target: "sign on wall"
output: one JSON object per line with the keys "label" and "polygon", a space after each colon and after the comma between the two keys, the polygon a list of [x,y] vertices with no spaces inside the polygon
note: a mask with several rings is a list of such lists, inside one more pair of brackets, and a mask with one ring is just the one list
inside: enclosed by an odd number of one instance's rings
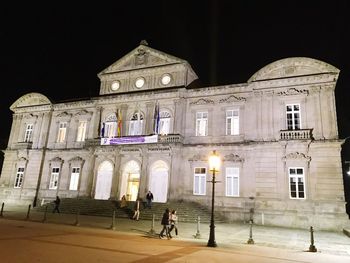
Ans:
{"label": "sign on wall", "polygon": [[158,141],[158,135],[152,135],[150,136],[133,136],[127,137],[107,138],[101,138],[101,145],[111,145],[130,144],[134,144],[153,143],[157,143]]}

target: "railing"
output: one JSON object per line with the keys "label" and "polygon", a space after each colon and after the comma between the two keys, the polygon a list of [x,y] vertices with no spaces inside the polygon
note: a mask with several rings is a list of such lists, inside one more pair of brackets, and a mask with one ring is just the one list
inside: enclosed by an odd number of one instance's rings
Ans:
{"label": "railing", "polygon": [[159,143],[182,143],[183,141],[183,137],[181,135],[177,134],[169,134],[167,135],[159,135],[158,140]]}
{"label": "railing", "polygon": [[306,140],[313,139],[312,133],[312,129],[302,129],[298,130],[281,130],[280,133],[280,140]]}

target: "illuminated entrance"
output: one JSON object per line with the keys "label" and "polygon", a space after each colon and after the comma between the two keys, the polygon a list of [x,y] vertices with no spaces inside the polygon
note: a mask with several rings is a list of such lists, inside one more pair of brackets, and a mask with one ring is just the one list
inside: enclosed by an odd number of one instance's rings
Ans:
{"label": "illuminated entrance", "polygon": [[167,202],[168,186],[169,174],[169,170],[167,164],[163,161],[159,160],[154,163],[151,168],[151,171],[149,185],[149,190],[153,193],[154,199],[153,201],[163,203]]}
{"label": "illuminated entrance", "polygon": [[125,194],[128,201],[134,201],[137,199],[139,191],[140,179],[140,168],[139,164],[135,161],[131,161],[126,164],[124,169],[123,171],[121,187],[120,198]]}
{"label": "illuminated entrance", "polygon": [[98,199],[107,200],[110,198],[111,188],[113,169],[113,165],[108,161],[103,161],[105,162],[101,163],[98,169],[97,180],[96,178],[95,197],[93,198]]}

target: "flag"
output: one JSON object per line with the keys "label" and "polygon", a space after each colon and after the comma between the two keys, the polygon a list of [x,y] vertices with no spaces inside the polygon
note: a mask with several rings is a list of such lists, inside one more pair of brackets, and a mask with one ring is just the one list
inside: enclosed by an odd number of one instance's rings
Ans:
{"label": "flag", "polygon": [[104,136],[105,127],[105,123],[103,121],[101,132],[101,136],[99,137],[103,138]]}
{"label": "flag", "polygon": [[159,104],[160,103],[156,102],[154,114],[154,133],[157,134],[159,133],[159,123],[160,119]]}
{"label": "flag", "polygon": [[121,137],[122,131],[122,115],[120,109],[118,109],[117,112],[117,136],[120,137]]}

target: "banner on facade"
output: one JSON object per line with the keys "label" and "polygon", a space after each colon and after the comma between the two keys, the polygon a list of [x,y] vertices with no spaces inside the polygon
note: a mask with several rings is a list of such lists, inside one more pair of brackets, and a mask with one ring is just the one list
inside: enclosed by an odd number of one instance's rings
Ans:
{"label": "banner on facade", "polygon": [[129,144],[134,144],[153,143],[157,143],[158,141],[158,135],[152,135],[150,136],[133,136],[127,137],[107,138],[101,138],[101,145],[110,145]]}

